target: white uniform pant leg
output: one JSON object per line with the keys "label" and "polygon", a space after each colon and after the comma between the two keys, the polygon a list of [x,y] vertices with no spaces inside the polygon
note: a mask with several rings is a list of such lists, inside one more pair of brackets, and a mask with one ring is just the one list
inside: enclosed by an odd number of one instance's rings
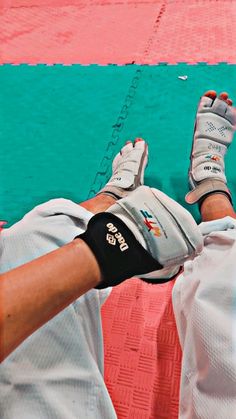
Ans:
{"label": "white uniform pant leg", "polygon": [[[103,379],[104,367],[103,356],[103,341],[100,309],[102,304],[110,293],[109,289],[100,291],[93,289],[81,297],[32,335],[9,356],[0,366],[0,419],[112,419],[117,417]],[[92,214],[81,207],[68,200],[59,199],[51,201],[37,207],[11,228],[3,231],[0,236],[1,272],[4,272],[44,254],[70,241],[85,230],[86,225]]]}
{"label": "white uniform pant leg", "polygon": [[183,353],[181,376],[180,405],[179,418],[184,419],[236,419],[236,344],[235,340],[236,322],[236,226],[235,220],[228,218],[210,223],[202,223],[202,230],[205,235],[203,253],[193,261],[187,262],[184,267],[184,273],[179,276],[173,289],[173,302],[178,331]]}

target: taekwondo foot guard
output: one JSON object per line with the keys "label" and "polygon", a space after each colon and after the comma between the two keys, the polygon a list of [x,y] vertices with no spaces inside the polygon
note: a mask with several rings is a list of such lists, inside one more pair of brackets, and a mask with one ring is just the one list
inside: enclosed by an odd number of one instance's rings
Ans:
{"label": "taekwondo foot guard", "polygon": [[[100,267],[104,279],[97,288],[103,288],[116,285],[133,276],[143,277],[145,273],[167,269],[175,269],[181,265],[187,260],[194,257],[201,252],[203,244],[202,236],[198,227],[190,213],[162,192],[145,186],[142,186],[109,208],[107,212],[98,214],[91,218],[86,232],[78,237],[85,241],[94,253]],[[147,282],[156,283],[167,282],[157,278],[147,280]]]}
{"label": "taekwondo foot guard", "polygon": [[134,144],[129,140],[113,160],[112,169],[112,176],[108,182],[105,186],[98,194],[104,193],[111,196],[116,199],[120,199],[124,197],[141,185],[143,185],[144,177],[144,173],[148,160],[148,147],[145,141],[141,138],[137,138],[134,142]]}
{"label": "taekwondo foot guard", "polygon": [[232,141],[234,132],[235,116],[235,109],[220,97],[226,94],[222,94],[216,98],[216,92],[213,92],[213,97],[203,96],[200,101],[197,113],[195,127],[192,150],[190,158],[191,162],[189,172],[189,182],[190,192],[186,195],[185,199],[187,203],[192,204],[198,202],[200,203],[203,197],[215,192],[226,194],[231,201],[231,195],[226,183],[224,157],[228,148]]}

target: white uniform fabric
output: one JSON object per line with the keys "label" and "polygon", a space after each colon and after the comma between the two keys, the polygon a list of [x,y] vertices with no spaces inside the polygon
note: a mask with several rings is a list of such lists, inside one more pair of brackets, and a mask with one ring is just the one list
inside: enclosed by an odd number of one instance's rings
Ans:
{"label": "white uniform fabric", "polygon": [[236,419],[236,413],[236,220],[227,217],[221,220],[201,224],[201,229],[204,236],[204,248],[202,254],[193,260],[185,263],[183,273],[178,278],[173,289],[173,302],[178,331],[183,352],[181,379],[180,402],[179,419]]}
{"label": "white uniform fabric", "polygon": [[[236,270],[235,266],[236,252],[236,221],[229,218],[211,223],[203,223],[201,229],[205,236],[203,253],[192,261],[185,263],[184,273],[177,279],[173,292],[173,301],[177,325],[183,352],[179,418],[184,419],[226,419],[236,419]],[[0,419],[112,419],[117,417],[103,379],[103,343],[100,310],[101,305],[111,290],[91,290],[58,315],[30,337],[0,365]],[[60,199],[51,201],[38,207],[25,216],[21,221],[9,229],[4,230],[0,236],[0,271],[4,272],[12,268],[50,251],[68,242],[83,231],[92,214],[70,201]]]}
{"label": "white uniform fabric", "polygon": [[[103,379],[104,366],[103,359],[103,341],[100,309],[102,304],[110,293],[110,289],[105,290],[91,290],[68,307],[31,336],[0,365],[0,419],[112,419],[117,417],[109,395]],[[0,271],[4,272],[46,253],[72,240],[77,235],[83,232],[92,214],[69,200],[57,199],[37,207],[12,227],[1,232],[0,237]]]}

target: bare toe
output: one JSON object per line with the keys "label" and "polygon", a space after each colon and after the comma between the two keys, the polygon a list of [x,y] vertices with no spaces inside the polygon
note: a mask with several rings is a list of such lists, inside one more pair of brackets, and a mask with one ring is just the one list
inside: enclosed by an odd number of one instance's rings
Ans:
{"label": "bare toe", "polygon": [[208,90],[203,96],[209,97],[210,98],[214,100],[217,96],[217,95],[216,91],[212,90]]}
{"label": "bare toe", "polygon": [[226,92],[222,92],[221,94],[220,92],[219,99],[220,99],[224,101],[227,101],[228,97],[228,93]]}

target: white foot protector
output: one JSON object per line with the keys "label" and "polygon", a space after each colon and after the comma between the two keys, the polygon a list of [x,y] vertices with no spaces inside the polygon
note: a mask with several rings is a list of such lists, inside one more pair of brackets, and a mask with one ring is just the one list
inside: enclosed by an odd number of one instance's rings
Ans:
{"label": "white foot protector", "polygon": [[228,148],[232,141],[235,128],[235,109],[220,98],[213,99],[204,95],[200,101],[197,113],[193,143],[190,159],[191,161],[189,172],[189,185],[191,190],[186,196],[186,202],[190,204],[196,203],[205,195],[211,192],[222,192],[231,195],[226,185],[224,158]]}
{"label": "white foot protector", "polygon": [[180,205],[162,192],[156,189],[145,186],[141,186],[130,195],[120,200],[107,210],[120,218],[132,232],[141,245],[163,266],[163,269],[147,275],[138,275],[143,278],[170,278],[170,273],[176,272],[185,261],[194,257],[201,252],[203,244],[203,239],[199,228],[190,213]]}
{"label": "white foot protector", "polygon": [[132,191],[144,184],[144,172],[147,165],[148,159],[148,147],[145,141],[141,138],[137,138],[133,144],[131,141],[126,144],[116,156],[113,161],[112,168],[112,176],[103,189],[98,192],[100,193],[104,193],[109,195],[117,199],[123,198]]}

